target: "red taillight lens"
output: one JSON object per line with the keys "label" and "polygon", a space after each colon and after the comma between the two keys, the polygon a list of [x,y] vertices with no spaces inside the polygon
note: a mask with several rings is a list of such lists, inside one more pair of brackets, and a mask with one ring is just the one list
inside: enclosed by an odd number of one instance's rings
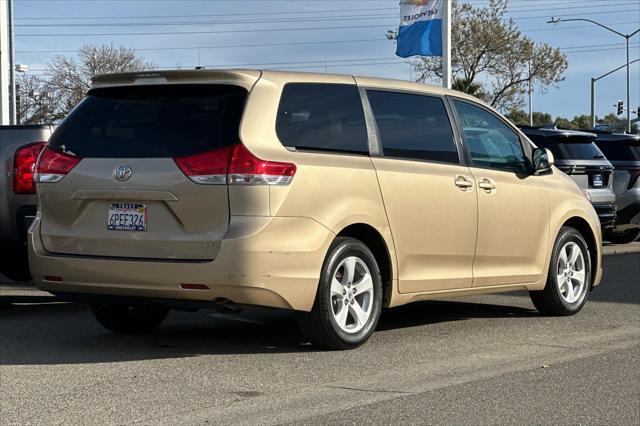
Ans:
{"label": "red taillight lens", "polygon": [[40,156],[36,165],[36,173],[35,180],[39,183],[51,183],[61,181],[82,159],[70,155],[53,150],[46,146],[40,155]]}
{"label": "red taillight lens", "polygon": [[14,157],[13,191],[16,194],[35,194],[35,186],[34,179],[35,167],[38,157],[45,146],[47,142],[35,142],[22,147],[21,147],[15,152]]}
{"label": "red taillight lens", "polygon": [[178,167],[193,181],[200,184],[237,184],[260,185],[285,185],[291,182],[296,171],[295,164],[261,160],[255,156],[242,144],[227,147],[191,156],[174,159]]}
{"label": "red taillight lens", "polygon": [[296,171],[295,164],[261,160],[252,154],[245,146],[240,144],[234,146],[229,166],[228,179],[230,184],[247,184],[258,185],[262,184],[273,185],[285,185],[290,183]]}
{"label": "red taillight lens", "polygon": [[227,184],[227,172],[230,158],[233,147],[225,147],[223,148],[198,154],[191,156],[176,158],[174,160],[183,173],[196,183],[205,184]]}

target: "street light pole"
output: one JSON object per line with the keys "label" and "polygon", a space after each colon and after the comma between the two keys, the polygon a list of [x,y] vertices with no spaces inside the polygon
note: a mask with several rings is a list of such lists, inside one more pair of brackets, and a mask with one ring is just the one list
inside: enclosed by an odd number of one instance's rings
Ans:
{"label": "street light pole", "polygon": [[629,39],[640,31],[639,29],[629,34],[624,34],[598,22],[590,19],[580,18],[565,19],[552,17],[547,23],[558,24],[561,22],[582,21],[589,22],[601,27],[613,33],[626,39],[626,61],[627,85],[626,89],[627,95],[627,132],[631,133],[630,89],[630,75],[629,52]]}
{"label": "street light pole", "polygon": [[640,61],[640,59],[636,59],[631,61],[624,65],[618,67],[608,72],[597,77],[591,78],[591,119],[592,127],[596,126],[595,125],[596,114],[595,109],[595,87],[596,89],[595,83],[601,79],[610,75],[626,67],[628,69],[627,65],[631,65],[632,64]]}

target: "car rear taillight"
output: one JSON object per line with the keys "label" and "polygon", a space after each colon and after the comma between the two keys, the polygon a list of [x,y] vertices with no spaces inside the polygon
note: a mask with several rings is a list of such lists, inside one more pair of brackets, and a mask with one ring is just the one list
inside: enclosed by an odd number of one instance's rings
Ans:
{"label": "car rear taillight", "polygon": [[629,170],[630,176],[629,183],[627,189],[632,189],[640,177],[640,169],[631,169],[633,170]]}
{"label": "car rear taillight", "polygon": [[203,184],[265,185],[286,185],[291,182],[296,171],[296,165],[288,163],[268,161],[257,158],[242,143],[232,146],[191,156],[173,159],[183,173],[196,183]]}
{"label": "car rear taillight", "polygon": [[21,147],[15,152],[14,157],[13,186],[13,192],[16,194],[35,194],[35,185],[34,181],[35,165],[39,155],[45,146],[47,142],[35,142]]}
{"label": "car rear taillight", "polygon": [[35,181],[39,183],[53,183],[58,182],[64,178],[81,160],[80,158],[53,150],[46,146],[38,159],[35,169]]}

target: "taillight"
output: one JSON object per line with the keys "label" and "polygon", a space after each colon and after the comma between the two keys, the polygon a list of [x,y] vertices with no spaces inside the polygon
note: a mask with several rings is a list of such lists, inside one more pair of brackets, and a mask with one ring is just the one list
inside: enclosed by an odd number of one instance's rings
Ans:
{"label": "taillight", "polygon": [[174,159],[179,168],[193,181],[200,184],[225,184],[248,185],[286,185],[291,182],[296,171],[296,165],[288,163],[268,161],[257,158],[242,143],[232,146],[191,156]]}
{"label": "taillight", "polygon": [[225,147],[218,149],[191,156],[176,158],[174,160],[183,173],[196,183],[203,184],[226,184],[228,167],[231,154],[233,147]]}
{"label": "taillight", "polygon": [[627,189],[632,189],[640,177],[640,169],[631,169],[633,170],[629,170],[630,176],[630,177],[629,183]]}
{"label": "taillight", "polygon": [[35,194],[35,188],[34,179],[35,165],[38,157],[45,146],[47,142],[35,142],[21,147],[15,152],[14,157],[13,184],[13,192],[16,194]]}
{"label": "taillight", "polygon": [[48,147],[45,147],[37,161],[36,168],[35,181],[39,183],[53,183],[58,182],[64,178],[81,160],[80,158],[53,150]]}

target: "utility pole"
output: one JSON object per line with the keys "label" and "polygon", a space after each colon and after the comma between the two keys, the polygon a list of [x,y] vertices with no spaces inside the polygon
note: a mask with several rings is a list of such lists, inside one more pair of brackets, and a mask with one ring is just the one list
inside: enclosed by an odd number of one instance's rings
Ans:
{"label": "utility pole", "polygon": [[626,39],[626,82],[627,112],[627,132],[631,133],[631,121],[630,100],[630,74],[629,51],[629,39],[639,32],[640,32],[640,29],[628,34],[624,34],[598,22],[590,19],[578,18],[566,19],[553,17],[546,23],[559,24],[560,22],[583,21],[592,23],[613,33]]}
{"label": "utility pole", "polygon": [[450,89],[452,86],[451,63],[451,0],[442,0],[443,5],[442,26],[443,26],[442,31],[442,73],[443,87]]}
{"label": "utility pole", "polygon": [[7,0],[8,10],[8,31],[9,63],[9,117],[11,126],[16,124],[16,96],[15,73],[15,60],[14,37],[14,28],[13,5],[13,0]]}
{"label": "utility pole", "polygon": [[0,125],[6,125],[10,123],[9,92],[9,70],[8,22],[7,5],[5,1],[0,1]]}
{"label": "utility pole", "polygon": [[533,100],[532,91],[531,66],[531,60],[529,60],[528,65],[528,97],[529,97],[528,101],[529,109],[529,125],[533,127],[533,115],[532,98]]}

